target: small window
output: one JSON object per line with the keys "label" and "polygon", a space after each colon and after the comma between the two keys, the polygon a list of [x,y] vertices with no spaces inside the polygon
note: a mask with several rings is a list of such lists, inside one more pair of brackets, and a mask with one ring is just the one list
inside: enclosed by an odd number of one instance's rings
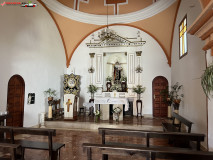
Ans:
{"label": "small window", "polygon": [[181,22],[179,26],[179,48],[180,46],[179,53],[179,57],[181,58],[186,55],[188,50],[187,45],[187,16],[185,16]]}

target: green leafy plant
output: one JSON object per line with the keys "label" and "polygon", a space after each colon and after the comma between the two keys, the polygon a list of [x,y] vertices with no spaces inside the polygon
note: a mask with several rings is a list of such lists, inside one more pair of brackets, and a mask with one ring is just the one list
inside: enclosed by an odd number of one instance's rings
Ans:
{"label": "green leafy plant", "polygon": [[127,81],[127,77],[122,75],[120,79],[121,82],[124,81],[126,82]]}
{"label": "green leafy plant", "polygon": [[110,89],[110,91],[115,91],[115,90],[119,92],[120,90],[121,92],[122,88],[116,85],[112,85]]}
{"label": "green leafy plant", "polygon": [[106,81],[112,81],[112,77],[108,76],[106,79]]}
{"label": "green leafy plant", "polygon": [[50,87],[48,90],[44,91],[45,96],[49,97],[53,97],[56,96],[56,90],[52,90]]}
{"label": "green leafy plant", "polygon": [[170,95],[169,95],[172,99],[174,103],[179,104],[184,96],[184,95],[179,93],[181,88],[184,86],[180,85],[179,85],[178,81],[175,85],[171,86],[171,88]]}
{"label": "green leafy plant", "polygon": [[88,91],[89,93],[93,93],[97,92],[98,88],[97,86],[93,85],[89,85],[88,87]]}
{"label": "green leafy plant", "polygon": [[212,90],[213,92],[213,64],[210,65],[210,66],[206,68],[205,72],[202,74],[201,79],[201,84],[204,91],[204,92],[209,99],[209,95],[210,97]]}
{"label": "green leafy plant", "polygon": [[135,87],[133,87],[133,92],[137,93],[138,94],[144,93],[146,88],[147,87],[142,87],[142,85],[138,85]]}

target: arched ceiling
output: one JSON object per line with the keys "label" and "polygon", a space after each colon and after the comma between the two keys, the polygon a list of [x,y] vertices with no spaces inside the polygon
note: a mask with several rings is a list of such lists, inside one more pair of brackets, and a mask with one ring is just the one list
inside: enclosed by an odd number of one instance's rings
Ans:
{"label": "arched ceiling", "polygon": [[[101,28],[105,27],[106,23],[106,15],[97,15],[100,14],[104,14],[106,0],[42,0],[38,0],[48,11],[54,20],[58,28],[62,38],[64,44],[67,60],[67,66],[69,66],[70,61],[74,52],[83,39],[93,32]],[[152,36],[160,45],[164,51],[166,56],[168,60],[168,64],[171,65],[171,53],[173,36],[174,26],[176,19],[177,12],[180,4],[181,0],[156,0],[157,2],[153,3],[154,0],[125,0],[128,2],[129,8],[126,12],[119,10],[118,15],[110,15],[109,20],[113,25],[119,24],[128,25],[139,29],[144,31]],[[103,9],[90,9],[86,7],[83,7],[83,5],[89,5],[93,6],[100,5],[102,4]],[[79,5],[80,3],[79,9],[80,11],[73,9],[74,5],[78,1]],[[124,2],[124,0],[108,0],[108,2]],[[111,8],[109,8],[110,14],[114,13],[111,5]],[[122,5],[118,7],[123,7],[126,5]],[[142,4],[143,1],[146,1],[146,3]],[[90,5],[93,3],[95,5]]]}
{"label": "arched ceiling", "polygon": [[129,13],[133,12],[138,11],[147,7],[153,4],[156,1],[150,0],[103,0],[105,1],[97,0],[68,0],[70,1],[64,0],[56,0],[66,6],[75,10],[76,10],[87,13],[92,14],[102,15],[106,15],[107,13],[107,4],[108,6],[108,13],[111,15],[117,15]]}
{"label": "arched ceiling", "polygon": [[[100,0],[96,2],[99,5],[97,2],[103,2],[102,6],[104,7],[101,10],[104,15],[100,14],[96,11],[98,7],[92,7],[91,12],[94,12],[94,14],[83,12],[66,6],[56,0],[42,0],[47,6],[51,11],[53,11],[58,14],[67,18],[81,22],[86,23],[98,25],[106,25],[108,21],[108,24],[123,23],[123,24],[130,23],[143,20],[151,17],[158,14],[163,11],[170,7],[177,0],[160,0],[156,2],[153,3],[147,7],[141,9],[137,11],[132,12],[123,14],[109,15],[108,18],[105,14],[107,9],[105,5],[103,4],[107,2],[107,0]],[[133,4],[136,4],[133,6],[140,6],[139,4],[145,1],[142,1],[137,4],[137,0],[128,0],[126,3],[127,7],[129,5],[129,1],[134,2]],[[88,5],[94,0],[87,1]],[[115,9],[111,11],[113,12],[114,14]],[[76,1],[78,0],[74,0],[74,5]],[[119,1],[117,0],[110,0],[113,1]],[[116,7],[114,6],[110,6],[114,8]],[[136,7],[132,7],[133,10]],[[80,6],[81,2],[80,4],[79,0],[78,1]],[[89,10],[89,6],[88,9],[86,10]],[[128,9],[125,10],[128,11]]]}

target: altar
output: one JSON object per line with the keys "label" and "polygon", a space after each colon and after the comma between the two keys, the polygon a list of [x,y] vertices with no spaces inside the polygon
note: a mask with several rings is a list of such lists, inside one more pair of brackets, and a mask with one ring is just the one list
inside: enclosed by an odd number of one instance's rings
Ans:
{"label": "altar", "polygon": [[[97,98],[99,97],[95,98],[94,102],[95,112],[98,108],[98,105],[100,105],[100,114],[101,112],[100,119],[103,120],[109,120],[110,116],[110,104],[113,104],[113,109],[117,107],[118,107],[122,110],[119,116],[119,120],[123,120],[123,105],[125,105],[124,110],[127,111],[129,107],[129,103],[127,98],[119,98],[105,97]],[[114,121],[114,116],[113,119]]]}

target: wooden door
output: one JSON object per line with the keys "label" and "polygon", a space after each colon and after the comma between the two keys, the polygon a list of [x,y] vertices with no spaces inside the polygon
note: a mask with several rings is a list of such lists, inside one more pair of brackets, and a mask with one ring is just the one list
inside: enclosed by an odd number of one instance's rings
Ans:
{"label": "wooden door", "polygon": [[157,77],[153,80],[152,86],[153,88],[153,116],[156,117],[167,117],[168,107],[167,103],[166,103],[164,95],[160,92],[168,88],[168,82],[166,78],[162,76],[159,76]]}
{"label": "wooden door", "polygon": [[24,107],[24,99],[25,85],[24,81],[22,77],[18,75],[15,75],[11,77],[8,83],[8,88],[7,105],[7,109],[9,113],[9,118],[7,118],[6,125],[9,126],[23,127],[23,123]]}

